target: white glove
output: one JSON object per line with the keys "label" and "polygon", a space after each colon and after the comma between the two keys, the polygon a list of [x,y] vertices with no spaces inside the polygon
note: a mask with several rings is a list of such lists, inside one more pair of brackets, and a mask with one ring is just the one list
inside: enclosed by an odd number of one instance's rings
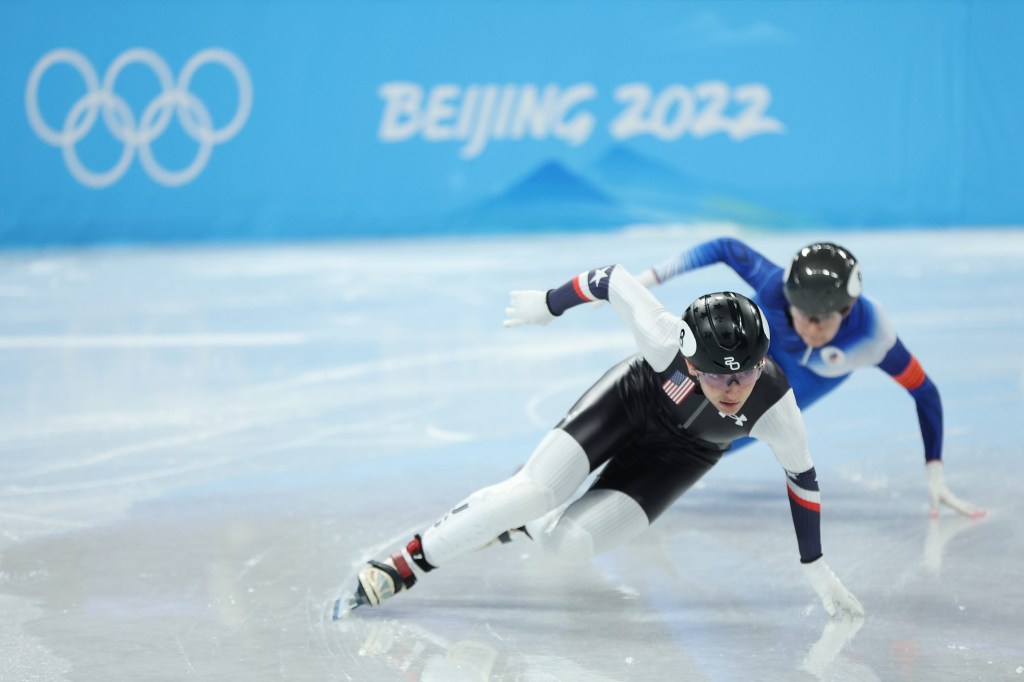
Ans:
{"label": "white glove", "polygon": [[547,291],[526,290],[526,291],[511,291],[509,306],[505,310],[506,318],[502,324],[506,327],[514,327],[526,324],[546,325],[554,318],[547,305],[546,299]]}
{"label": "white glove", "polygon": [[926,464],[927,481],[930,504],[930,515],[934,518],[938,516],[940,503],[945,504],[961,514],[973,518],[979,518],[986,515],[986,510],[975,506],[959,498],[951,492],[944,479],[942,460],[932,460]]}
{"label": "white glove", "polygon": [[660,283],[657,277],[653,267],[646,269],[639,274],[635,276],[635,279],[649,289],[659,284]]}
{"label": "white glove", "polygon": [[851,592],[847,590],[825,562],[822,556],[809,564],[802,564],[809,581],[821,599],[823,606],[831,617],[839,611],[844,611],[853,615],[864,616],[864,610],[858,599]]}

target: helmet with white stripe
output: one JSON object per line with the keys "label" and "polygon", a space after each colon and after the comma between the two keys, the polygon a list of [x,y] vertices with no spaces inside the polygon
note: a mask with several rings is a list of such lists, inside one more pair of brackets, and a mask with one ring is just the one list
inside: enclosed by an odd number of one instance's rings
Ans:
{"label": "helmet with white stripe", "polygon": [[702,372],[722,374],[746,371],[758,365],[765,356],[769,347],[770,335],[767,321],[761,309],[751,300],[735,292],[719,292],[702,296],[694,301],[683,314],[683,320],[694,335],[696,349],[688,359]]}
{"label": "helmet with white stripe", "polygon": [[862,278],[858,261],[849,250],[833,243],[821,242],[803,247],[793,258],[784,276],[784,294],[790,305],[811,316],[844,311],[853,304],[862,291]]}

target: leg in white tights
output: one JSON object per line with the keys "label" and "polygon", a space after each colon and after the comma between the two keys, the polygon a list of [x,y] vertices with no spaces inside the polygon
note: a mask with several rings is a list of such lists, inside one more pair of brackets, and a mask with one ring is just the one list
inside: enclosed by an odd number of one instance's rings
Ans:
{"label": "leg in white tights", "polygon": [[437,567],[466,552],[478,549],[506,530],[518,527],[547,513],[569,499],[590,473],[590,465],[586,454],[577,442],[563,430],[555,429],[546,435],[521,470],[509,479],[475,492],[422,534],[421,540],[424,557],[430,565]]}
{"label": "leg in white tights", "polygon": [[648,517],[638,502],[626,494],[616,490],[598,489],[589,491],[570,505],[558,519],[555,525],[534,537],[545,551],[561,561],[572,562],[587,562],[595,556],[622,544],[637,536],[649,527]]}

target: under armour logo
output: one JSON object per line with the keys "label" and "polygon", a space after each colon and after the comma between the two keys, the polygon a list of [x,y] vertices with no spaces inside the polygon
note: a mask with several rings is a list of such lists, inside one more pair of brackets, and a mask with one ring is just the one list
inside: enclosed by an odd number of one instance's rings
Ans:
{"label": "under armour logo", "polygon": [[719,415],[724,418],[729,418],[734,420],[737,426],[742,426],[748,418],[744,415],[732,415],[721,412],[719,412]]}

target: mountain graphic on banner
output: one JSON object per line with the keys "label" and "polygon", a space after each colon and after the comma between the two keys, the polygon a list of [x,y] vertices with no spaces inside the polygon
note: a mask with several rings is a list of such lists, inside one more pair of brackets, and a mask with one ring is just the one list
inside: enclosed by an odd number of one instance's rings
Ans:
{"label": "mountain graphic on banner", "polygon": [[630,224],[708,221],[724,221],[778,227],[794,224],[794,217],[777,207],[754,198],[750,191],[727,186],[680,171],[667,162],[650,157],[624,145],[614,145],[585,169],[576,171],[555,160],[547,161],[500,193],[449,215],[444,222],[448,229],[478,231],[513,229],[535,231],[618,228]]}
{"label": "mountain graphic on banner", "polygon": [[616,199],[645,221],[655,222],[705,220],[726,220],[757,224],[777,224],[786,222],[786,217],[775,208],[752,199],[747,192],[686,173],[675,168],[668,163],[649,157],[624,144],[611,147],[588,168],[588,177],[601,187],[612,188]]}
{"label": "mountain graphic on banner", "polygon": [[674,168],[668,164],[643,155],[627,146],[616,145],[611,147],[593,163],[590,169],[590,176],[599,181],[618,190],[637,188],[656,193],[685,193],[700,187],[700,181]]}
{"label": "mountain graphic on banner", "polygon": [[451,220],[453,226],[471,225],[480,228],[508,228],[534,230],[589,228],[604,228],[627,224],[636,220],[636,216],[625,208],[614,196],[585,178],[574,173],[557,161],[548,161],[501,193],[453,216]]}

